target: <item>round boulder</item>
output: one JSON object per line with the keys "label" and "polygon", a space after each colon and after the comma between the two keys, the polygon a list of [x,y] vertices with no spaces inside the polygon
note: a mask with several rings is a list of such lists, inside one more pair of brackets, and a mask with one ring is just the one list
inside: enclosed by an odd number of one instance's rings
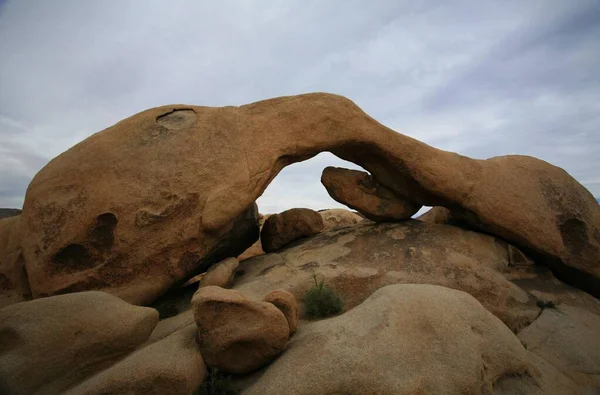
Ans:
{"label": "round boulder", "polygon": [[299,319],[299,312],[296,297],[291,293],[284,290],[275,290],[266,295],[263,301],[271,303],[283,313],[288,322],[290,335],[296,332]]}
{"label": "round boulder", "polygon": [[192,307],[195,321],[198,328],[198,336],[200,351],[207,365],[228,373],[241,374],[247,373],[258,369],[271,361],[282,352],[286,345],[289,335],[289,325],[283,313],[271,303],[251,301],[237,291],[229,290],[214,286],[199,288],[192,298]]}
{"label": "round boulder", "polygon": [[324,225],[322,217],[316,212],[310,209],[302,208],[294,208],[281,213],[272,215],[266,219],[261,232],[261,241],[262,247],[265,252],[274,252],[293,241],[305,237],[317,234],[324,229]]}

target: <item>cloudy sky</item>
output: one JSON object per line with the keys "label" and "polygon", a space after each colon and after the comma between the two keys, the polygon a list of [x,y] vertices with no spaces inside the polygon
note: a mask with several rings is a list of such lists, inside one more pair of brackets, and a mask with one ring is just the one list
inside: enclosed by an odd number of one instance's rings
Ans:
{"label": "cloudy sky", "polygon": [[[564,168],[596,196],[600,196],[600,0],[435,1],[291,0],[232,1],[126,0],[0,0],[0,207],[21,207],[28,182],[48,160],[95,132],[146,108],[173,103],[219,106],[243,104],[276,96],[322,91],[346,95],[383,124],[432,145],[478,158],[517,153],[536,156]],[[328,165],[346,165],[331,155],[324,154],[284,170],[258,201],[262,212],[276,212],[292,207],[326,208],[336,206],[319,182],[321,170]]]}

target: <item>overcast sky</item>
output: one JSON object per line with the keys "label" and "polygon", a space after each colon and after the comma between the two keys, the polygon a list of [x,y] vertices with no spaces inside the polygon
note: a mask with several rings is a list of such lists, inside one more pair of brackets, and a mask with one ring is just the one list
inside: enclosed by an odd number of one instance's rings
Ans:
{"label": "overcast sky", "polygon": [[[293,0],[232,1],[122,0],[0,0],[0,207],[21,207],[28,182],[48,160],[95,132],[146,108],[173,103],[219,106],[238,105],[272,97],[318,91],[346,95],[381,123],[436,147],[478,158],[517,153],[533,155],[563,167],[595,195],[600,197],[600,0],[435,1]],[[329,154],[322,154],[313,159],[284,169],[259,200],[260,212],[275,212],[294,207],[326,208],[336,206],[319,182],[321,170],[327,165],[348,165]]]}

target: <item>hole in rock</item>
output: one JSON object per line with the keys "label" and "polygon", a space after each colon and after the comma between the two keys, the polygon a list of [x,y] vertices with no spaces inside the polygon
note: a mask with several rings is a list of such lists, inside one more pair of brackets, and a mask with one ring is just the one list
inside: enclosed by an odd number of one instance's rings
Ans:
{"label": "hole in rock", "polygon": [[77,244],[70,244],[57,253],[54,258],[56,265],[52,265],[57,269],[70,272],[77,271],[90,267],[90,264],[93,264],[91,257],[87,249],[83,245]]}
{"label": "hole in rock", "polygon": [[311,159],[293,164],[284,168],[269,185],[263,194],[257,201],[259,212],[263,214],[278,213],[293,208],[309,208],[316,211],[324,209],[337,208],[349,209],[348,207],[333,200],[329,195],[327,191],[320,181],[323,170],[330,166],[366,171],[354,163],[343,160],[328,152],[322,152]]}
{"label": "hole in rock", "polygon": [[91,244],[100,251],[106,251],[113,247],[114,241],[114,231],[117,225],[118,221],[115,215],[111,213],[104,213],[97,217],[95,226],[91,229]]}

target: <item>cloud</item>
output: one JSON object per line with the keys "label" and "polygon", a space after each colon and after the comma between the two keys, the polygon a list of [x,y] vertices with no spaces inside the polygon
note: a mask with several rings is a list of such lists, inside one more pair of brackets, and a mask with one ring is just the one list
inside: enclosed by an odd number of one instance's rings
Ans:
{"label": "cloud", "polygon": [[[596,0],[503,2],[457,0],[451,3],[439,1],[373,1],[368,6],[361,0],[338,1],[316,0],[203,2],[178,0],[167,2],[156,0],[137,1],[107,0],[100,2],[30,0],[0,2],[0,206],[21,206],[28,181],[47,161],[84,138],[146,108],[175,102],[214,106],[243,104],[271,97],[315,91],[327,91],[348,96],[374,118],[392,128],[440,148],[479,158],[515,153],[537,156],[564,168],[596,195],[600,195],[600,132],[600,80],[596,77],[600,66],[600,5]],[[306,162],[284,169],[259,200],[262,212],[278,211],[295,206],[321,208],[337,206],[318,181],[324,166],[345,164],[330,154],[322,154]]]}

